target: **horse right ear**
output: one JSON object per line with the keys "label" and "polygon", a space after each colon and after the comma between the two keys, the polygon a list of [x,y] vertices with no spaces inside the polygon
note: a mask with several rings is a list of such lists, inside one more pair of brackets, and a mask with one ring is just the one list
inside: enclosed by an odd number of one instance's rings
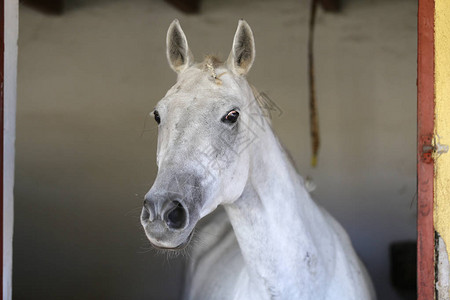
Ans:
{"label": "horse right ear", "polygon": [[250,69],[254,61],[255,55],[255,46],[253,34],[251,29],[247,22],[242,19],[239,21],[237,30],[234,37],[232,49],[228,58],[227,62],[228,68],[238,75],[246,75]]}
{"label": "horse right ear", "polygon": [[168,29],[166,41],[167,50],[167,58],[170,66],[175,72],[179,73],[188,68],[193,62],[193,58],[192,54],[189,49],[186,37],[180,25],[179,21],[176,18],[171,24]]}

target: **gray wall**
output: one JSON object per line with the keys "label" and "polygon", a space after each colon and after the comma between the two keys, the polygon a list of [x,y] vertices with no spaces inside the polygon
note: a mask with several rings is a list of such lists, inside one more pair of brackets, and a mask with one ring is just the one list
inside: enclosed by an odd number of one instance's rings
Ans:
{"label": "gray wall", "polygon": [[26,7],[20,9],[19,57],[14,250],[14,299],[176,299],[183,258],[170,259],[151,250],[140,227],[138,218],[143,197],[155,177],[156,125],[147,115],[176,78],[167,65],[164,52],[166,28],[175,17],[180,19],[195,55],[199,58],[211,52],[227,57],[238,19],[243,17],[252,25],[256,40],[257,58],[249,79],[282,108],[282,114],[273,118],[274,128],[292,155],[302,175],[312,177],[318,187],[313,196],[345,226],[375,282],[380,299],[400,299],[389,285],[388,244],[394,240],[415,239],[415,195],[416,61],[416,1],[398,0],[345,1],[345,8],[341,14],[318,14],[316,35],[316,70],[322,145],[317,169],[310,168],[306,64],[306,41],[309,1],[238,1],[203,0],[202,15],[184,16],[162,1],[139,0],[127,1],[78,1],[61,17],[45,16]]}

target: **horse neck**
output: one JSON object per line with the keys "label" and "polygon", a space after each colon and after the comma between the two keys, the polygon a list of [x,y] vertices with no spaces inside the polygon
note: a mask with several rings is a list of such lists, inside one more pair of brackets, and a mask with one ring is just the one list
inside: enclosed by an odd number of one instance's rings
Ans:
{"label": "horse neck", "polygon": [[[263,285],[255,290],[268,291],[270,295],[283,293],[280,289],[290,289],[289,285],[305,292],[311,288],[303,284],[311,281],[311,276],[322,276],[323,271],[316,258],[325,253],[318,253],[322,247],[327,248],[317,236],[325,237],[329,233],[323,214],[310,197],[304,186],[302,178],[298,175],[267,122],[264,128],[257,131],[258,139],[250,145],[248,151],[251,151],[250,171],[247,183],[243,193],[239,199],[225,207],[230,219],[245,261],[250,281],[253,285]],[[312,267],[316,268],[313,273],[304,270]]]}

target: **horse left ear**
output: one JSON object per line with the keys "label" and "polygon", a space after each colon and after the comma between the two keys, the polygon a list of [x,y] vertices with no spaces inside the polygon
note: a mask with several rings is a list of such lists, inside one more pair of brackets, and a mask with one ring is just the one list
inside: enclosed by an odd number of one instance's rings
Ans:
{"label": "horse left ear", "polygon": [[250,69],[254,61],[255,55],[255,47],[253,34],[251,29],[247,22],[242,19],[239,21],[237,30],[235,34],[232,49],[227,61],[228,68],[238,75],[246,75]]}
{"label": "horse left ear", "polygon": [[193,56],[189,49],[187,39],[180,25],[179,21],[176,18],[170,25],[167,33],[166,42],[167,49],[166,50],[167,58],[170,66],[175,72],[179,73],[188,68],[193,62]]}

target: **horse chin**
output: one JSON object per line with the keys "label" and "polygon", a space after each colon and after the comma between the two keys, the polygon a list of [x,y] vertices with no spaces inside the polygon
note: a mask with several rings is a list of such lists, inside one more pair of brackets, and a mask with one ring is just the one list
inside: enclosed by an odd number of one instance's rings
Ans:
{"label": "horse chin", "polygon": [[173,247],[161,246],[159,246],[150,241],[151,246],[159,250],[176,251],[185,249],[191,241],[194,231],[193,229],[186,240],[177,246]]}

